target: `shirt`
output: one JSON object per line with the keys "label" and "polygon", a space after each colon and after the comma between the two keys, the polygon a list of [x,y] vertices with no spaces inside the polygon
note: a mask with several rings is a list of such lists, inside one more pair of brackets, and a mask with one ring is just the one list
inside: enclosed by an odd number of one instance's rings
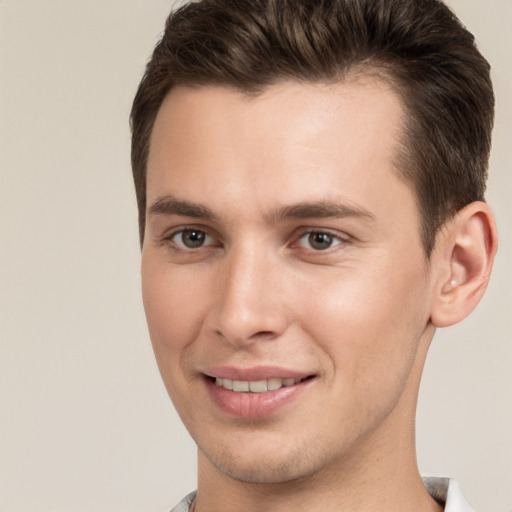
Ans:
{"label": "shirt", "polygon": [[[444,512],[476,512],[468,503],[464,497],[457,482],[451,478],[429,477],[424,477],[423,481],[427,490],[432,497],[445,506]],[[195,491],[185,497],[171,512],[189,512],[191,504],[195,496]]]}

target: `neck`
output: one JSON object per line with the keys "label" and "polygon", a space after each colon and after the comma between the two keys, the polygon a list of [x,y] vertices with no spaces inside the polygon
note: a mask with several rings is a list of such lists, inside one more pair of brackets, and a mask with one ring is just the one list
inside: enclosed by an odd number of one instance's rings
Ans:
{"label": "neck", "polygon": [[344,457],[315,473],[293,481],[267,484],[241,482],[230,477],[215,467],[203,452],[199,451],[198,490],[194,505],[194,512],[257,512],[270,509],[274,512],[335,512],[399,512],[413,510],[417,512],[440,512],[444,509],[430,497],[423,484],[417,465],[415,449],[415,411],[420,378],[427,347],[424,354],[420,354],[411,373],[409,382],[394,409],[378,428],[359,440]]}
{"label": "neck", "polygon": [[418,470],[414,447],[414,418],[411,422],[397,437],[395,429],[394,443],[386,435],[370,440],[366,439],[340,462],[313,475],[309,475],[295,481],[273,484],[258,484],[242,482],[232,479],[213,466],[203,453],[199,453],[199,473],[195,512],[255,512],[265,510],[276,512],[324,512],[328,511],[345,512],[393,512],[413,510],[417,512],[439,512],[443,509],[427,494]]}
{"label": "neck", "polygon": [[[214,486],[200,483],[194,512],[238,512],[242,510],[249,512],[268,510],[276,512],[287,512],[291,510],[298,512],[352,512],[356,510],[360,512],[397,512],[414,510],[416,512],[441,512],[442,508],[427,493],[417,471],[406,475],[400,469],[396,472],[391,471],[386,479],[373,479],[371,475],[367,475],[362,479],[339,476],[335,486],[332,480],[312,479],[281,484],[248,484],[231,482],[218,488]],[[400,476],[404,477],[398,482]]]}

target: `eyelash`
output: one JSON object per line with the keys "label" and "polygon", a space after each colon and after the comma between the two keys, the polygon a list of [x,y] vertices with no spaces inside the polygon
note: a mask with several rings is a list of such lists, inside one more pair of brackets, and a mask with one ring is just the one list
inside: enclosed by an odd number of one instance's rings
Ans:
{"label": "eyelash", "polygon": [[[207,230],[193,226],[186,226],[173,231],[162,239],[162,243],[170,246],[174,251],[191,252],[195,252],[200,249],[203,249],[215,246],[215,238],[209,234]],[[294,241],[290,247],[298,247],[304,250],[319,254],[330,252],[334,248],[348,242],[348,236],[343,237],[328,230],[320,229],[304,228],[294,237]],[[187,232],[195,232],[205,237],[205,239],[211,241],[206,245],[202,244],[196,247],[188,247],[182,242],[178,243],[175,238]],[[300,242],[307,237],[311,238],[316,235],[323,235],[327,237],[331,243],[326,249],[317,249],[310,247],[303,247]]]}
{"label": "eyelash", "polygon": [[[312,236],[319,235],[324,235],[329,238],[331,242],[337,242],[324,249],[304,248],[307,250],[311,250],[316,253],[325,253],[334,248],[342,244],[347,242],[347,238],[344,238],[339,235],[333,233],[328,230],[314,229],[309,229],[301,232],[295,243],[297,244],[308,236],[309,240]],[[311,240],[308,241],[311,242]]]}
{"label": "eyelash", "polygon": [[211,246],[213,244],[205,245],[201,245],[197,247],[188,247],[181,243],[181,244],[175,240],[177,236],[182,235],[187,232],[195,232],[204,235],[206,239],[215,240],[206,230],[192,226],[188,227],[183,227],[168,234],[162,241],[165,244],[171,243],[178,247],[172,247],[176,250],[187,251],[194,251],[202,248]]}

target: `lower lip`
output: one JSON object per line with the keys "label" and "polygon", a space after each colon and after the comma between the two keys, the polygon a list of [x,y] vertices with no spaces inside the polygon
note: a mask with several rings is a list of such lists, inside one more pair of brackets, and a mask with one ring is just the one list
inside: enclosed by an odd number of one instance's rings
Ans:
{"label": "lower lip", "polygon": [[261,393],[241,392],[236,392],[226,389],[207,378],[206,381],[208,391],[214,403],[225,413],[234,416],[251,419],[262,418],[271,415],[298,397],[311,383],[313,379],[306,380],[291,386],[285,386],[278,389]]}

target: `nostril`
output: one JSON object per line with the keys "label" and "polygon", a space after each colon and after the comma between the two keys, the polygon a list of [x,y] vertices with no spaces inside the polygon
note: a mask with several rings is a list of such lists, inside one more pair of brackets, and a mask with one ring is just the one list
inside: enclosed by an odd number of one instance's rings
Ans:
{"label": "nostril", "polygon": [[[243,339],[241,337],[238,341],[242,344],[249,342],[270,340],[276,338],[279,334],[275,332],[268,330],[263,331],[258,331],[250,335]],[[217,336],[228,341],[232,341],[237,342],[237,338],[234,334],[230,336],[225,335],[222,331],[218,329],[214,331]]]}
{"label": "nostril", "polygon": [[275,337],[276,335],[277,334],[271,331],[260,331],[255,333],[250,337],[253,338],[266,338]]}

